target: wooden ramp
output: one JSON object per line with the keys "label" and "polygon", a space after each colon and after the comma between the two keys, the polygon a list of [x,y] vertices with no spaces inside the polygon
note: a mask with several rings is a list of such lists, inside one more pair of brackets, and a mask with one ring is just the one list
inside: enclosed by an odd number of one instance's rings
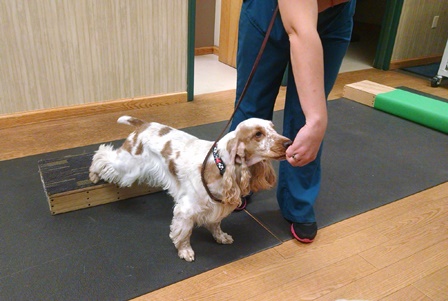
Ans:
{"label": "wooden ramp", "polygon": [[143,185],[137,185],[121,188],[114,184],[107,183],[102,181],[96,184],[92,183],[89,179],[89,169],[94,153],[85,153],[83,154],[66,156],[59,158],[40,160],[38,165],[43,185],[48,201],[51,213],[54,215],[108,203],[156,192],[160,191],[162,188],[154,188]]}

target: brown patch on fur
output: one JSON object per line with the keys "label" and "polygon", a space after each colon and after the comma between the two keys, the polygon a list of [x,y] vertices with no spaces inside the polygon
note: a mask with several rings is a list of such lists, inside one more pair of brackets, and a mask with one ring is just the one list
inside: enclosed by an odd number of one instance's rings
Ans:
{"label": "brown patch on fur", "polygon": [[141,141],[138,145],[137,149],[135,153],[135,155],[141,155],[143,152],[143,145]]}
{"label": "brown patch on fur", "polygon": [[[242,127],[238,133],[238,137],[237,138],[242,141],[247,142],[253,139],[258,141],[265,137],[266,133],[265,128],[260,126],[256,126],[255,128],[251,127]],[[262,133],[262,136],[258,137],[256,135],[257,131],[258,132]]]}
{"label": "brown patch on fur", "polygon": [[177,179],[177,177],[178,171],[175,163],[174,160],[169,160],[168,165],[170,173]]}
{"label": "brown patch on fur", "polygon": [[127,139],[126,139],[123,144],[121,148],[122,149],[130,153],[132,152],[132,148],[133,146],[132,142],[131,142]]}
{"label": "brown patch on fur", "polygon": [[128,119],[129,124],[133,125],[131,126],[139,127],[146,123],[146,122],[137,118],[131,117],[133,118]]}
{"label": "brown patch on fur", "polygon": [[161,152],[161,155],[167,160],[168,160],[172,153],[171,141],[168,141],[164,146]]}
{"label": "brown patch on fur", "polygon": [[134,132],[135,136],[134,135],[134,140],[136,141],[138,136],[149,127],[150,127],[151,124],[149,123],[143,123],[142,125],[137,128]]}
{"label": "brown patch on fur", "polygon": [[137,143],[139,133],[135,132],[134,133],[133,139],[133,143],[132,143],[134,147]]}
{"label": "brown patch on fur", "polygon": [[[251,127],[241,127],[237,134],[236,140],[240,143],[244,143],[244,154],[247,160],[251,157],[255,152],[254,148],[258,147],[258,142],[266,138],[266,132],[264,128],[260,126],[256,126],[255,128]],[[230,140],[227,146],[227,151],[230,153],[233,146],[236,141]],[[262,134],[261,136],[257,136],[258,132]]]}
{"label": "brown patch on fur", "polygon": [[159,136],[163,136],[168,134],[171,130],[172,132],[172,128],[171,128],[167,126],[162,128],[161,128],[159,132]]}

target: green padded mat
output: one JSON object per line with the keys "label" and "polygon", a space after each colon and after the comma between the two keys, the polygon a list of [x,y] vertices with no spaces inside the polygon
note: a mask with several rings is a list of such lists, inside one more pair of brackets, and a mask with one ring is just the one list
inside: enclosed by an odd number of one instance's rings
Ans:
{"label": "green padded mat", "polygon": [[375,99],[374,108],[394,115],[420,124],[448,134],[448,103],[425,96],[399,89],[393,91],[377,95]]}

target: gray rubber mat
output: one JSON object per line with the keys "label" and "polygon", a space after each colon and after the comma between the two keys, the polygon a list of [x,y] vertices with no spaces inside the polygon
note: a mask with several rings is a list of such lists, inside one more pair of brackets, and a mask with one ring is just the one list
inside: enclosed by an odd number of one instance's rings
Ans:
{"label": "gray rubber mat", "polygon": [[[126,300],[201,273],[274,246],[291,238],[288,223],[281,217],[274,190],[255,194],[246,209],[275,235],[272,235],[245,212],[234,213],[223,221],[223,229],[235,238],[234,245],[217,245],[207,231],[197,228],[192,235],[192,245],[196,252],[196,262],[188,263],[180,260],[168,236],[173,201],[163,192],[54,216],[50,214],[37,166],[38,161],[71,155],[88,154],[97,149],[97,144],[53,153],[0,162],[0,187],[2,194],[0,201],[0,242],[0,300]],[[418,192],[448,180],[448,136],[441,133],[344,99],[329,102],[329,125],[324,145],[322,190],[315,207],[319,226],[323,227]],[[205,139],[214,140],[226,123],[221,122],[185,129],[190,133]],[[281,131],[282,111],[275,113],[274,124]]]}

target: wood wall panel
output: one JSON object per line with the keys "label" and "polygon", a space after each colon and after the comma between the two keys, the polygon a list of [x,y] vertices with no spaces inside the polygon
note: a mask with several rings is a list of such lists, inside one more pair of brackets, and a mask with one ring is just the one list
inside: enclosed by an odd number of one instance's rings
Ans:
{"label": "wood wall panel", "polygon": [[[445,47],[448,36],[448,0],[405,0],[404,2],[396,37],[394,49],[391,57],[392,62],[397,61],[401,61],[430,58],[434,57],[439,59],[442,55]],[[439,16],[438,26],[432,29],[431,27],[434,16]]]}
{"label": "wood wall panel", "polygon": [[52,0],[0,0],[0,93],[0,114],[6,114],[128,98],[142,97],[151,95],[186,91],[187,27],[187,1],[169,0]]}

